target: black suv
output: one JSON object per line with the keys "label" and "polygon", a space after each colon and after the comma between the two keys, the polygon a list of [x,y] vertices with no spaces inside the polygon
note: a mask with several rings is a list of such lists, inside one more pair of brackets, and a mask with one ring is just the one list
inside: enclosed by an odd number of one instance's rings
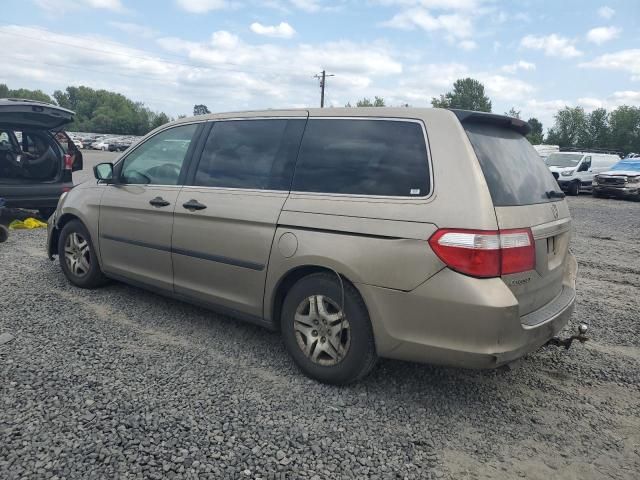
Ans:
{"label": "black suv", "polygon": [[18,99],[0,99],[0,198],[4,199],[8,208],[25,208],[38,210],[45,219],[55,210],[58,200],[62,193],[73,187],[72,172],[83,169],[82,154],[62,128],[73,121],[74,112],[47,103]]}

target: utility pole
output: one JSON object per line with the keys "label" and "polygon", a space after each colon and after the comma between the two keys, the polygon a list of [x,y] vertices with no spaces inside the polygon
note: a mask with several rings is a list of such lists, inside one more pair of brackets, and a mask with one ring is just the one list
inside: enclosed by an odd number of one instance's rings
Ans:
{"label": "utility pole", "polygon": [[326,81],[326,77],[332,77],[336,75],[330,74],[326,74],[326,73],[325,69],[319,74],[315,75],[314,78],[320,79],[321,97],[320,108],[324,108],[325,89]]}

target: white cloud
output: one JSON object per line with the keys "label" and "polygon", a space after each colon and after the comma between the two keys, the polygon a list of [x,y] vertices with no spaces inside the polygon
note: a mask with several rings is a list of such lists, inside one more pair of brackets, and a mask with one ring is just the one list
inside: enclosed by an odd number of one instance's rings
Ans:
{"label": "white cloud", "polygon": [[151,28],[147,26],[134,23],[113,21],[109,21],[109,25],[119,30],[132,35],[139,36],[145,38],[151,38],[155,36],[157,32]]}
{"label": "white cloud", "polygon": [[73,10],[81,8],[91,8],[107,10],[118,12],[124,12],[125,10],[121,0],[36,0],[35,2],[39,7],[52,13],[59,13],[69,10]]}
{"label": "white cloud", "polygon": [[536,69],[536,65],[533,63],[521,60],[512,64],[502,66],[500,70],[505,73],[513,74],[517,72],[518,70],[531,71]]}
{"label": "white cloud", "polygon": [[640,91],[625,90],[627,91],[617,91],[610,95],[604,98],[582,97],[577,100],[578,105],[584,107],[586,111],[590,112],[597,108],[604,108],[610,110],[612,110],[622,105],[640,105]]}
{"label": "white cloud", "polygon": [[290,3],[295,7],[302,10],[309,12],[314,12],[319,11],[322,7],[317,0],[290,0]]}
{"label": "white cloud", "polygon": [[631,73],[634,80],[640,80],[640,49],[628,49],[602,55],[588,62],[581,63],[579,67],[626,71]]}
{"label": "white cloud", "polygon": [[598,9],[598,14],[601,18],[608,19],[612,18],[615,14],[615,10],[608,6],[604,6]]}
{"label": "white cloud", "polygon": [[475,41],[471,40],[462,40],[458,45],[460,48],[466,51],[471,51],[476,49],[478,45]]}
{"label": "white cloud", "polygon": [[586,37],[588,41],[600,45],[606,42],[616,38],[621,34],[621,28],[610,26],[612,27],[599,27],[589,30]]}
{"label": "white cloud", "polygon": [[226,0],[176,0],[176,2],[180,7],[188,12],[193,13],[206,13],[213,10],[217,10],[222,9],[228,7],[228,4]]}
{"label": "white cloud", "polygon": [[483,3],[487,0],[378,0],[377,3],[384,5],[414,6],[418,5],[426,9],[443,10],[473,10],[479,7]]}
{"label": "white cloud", "polygon": [[383,23],[384,26],[406,30],[412,30],[419,28],[428,32],[444,31],[456,38],[467,38],[471,36],[473,31],[472,18],[456,13],[434,16],[428,10],[418,7],[408,9],[398,13],[391,19]]}
{"label": "white cloud", "polygon": [[573,40],[554,34],[546,36],[526,35],[520,42],[521,47],[544,51],[545,55],[566,58],[581,56],[582,52],[575,48]]}
{"label": "white cloud", "polygon": [[286,22],[282,22],[278,25],[271,26],[267,25],[263,25],[255,21],[250,27],[253,32],[257,34],[271,37],[282,38],[290,38],[294,36],[296,32],[294,28]]}

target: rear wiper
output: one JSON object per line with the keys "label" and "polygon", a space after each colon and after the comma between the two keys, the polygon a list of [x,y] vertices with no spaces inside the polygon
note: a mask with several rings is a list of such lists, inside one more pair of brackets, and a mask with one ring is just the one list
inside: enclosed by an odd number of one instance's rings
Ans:
{"label": "rear wiper", "polygon": [[558,198],[562,199],[566,196],[564,192],[551,190],[546,192],[545,191],[547,198],[551,199],[554,198]]}

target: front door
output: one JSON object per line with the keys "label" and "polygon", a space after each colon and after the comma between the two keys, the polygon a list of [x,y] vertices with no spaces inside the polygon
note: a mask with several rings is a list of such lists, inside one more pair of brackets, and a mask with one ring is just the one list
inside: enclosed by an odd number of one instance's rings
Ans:
{"label": "front door", "polygon": [[196,133],[200,127],[197,123],[169,128],[155,135],[138,146],[116,166],[114,175],[116,180],[114,184],[105,186],[105,191],[101,202],[99,224],[99,238],[103,269],[108,274],[124,277],[145,284],[171,290],[173,286],[173,274],[171,260],[171,240],[174,212],[186,169],[186,161],[194,148]]}
{"label": "front door", "polygon": [[180,191],[176,205],[172,248],[175,292],[199,300],[219,305],[261,318],[266,271],[277,222],[283,205],[288,195],[295,161],[307,115],[296,111],[299,118],[278,118],[217,121],[209,134],[199,163],[192,173],[189,184]]}

